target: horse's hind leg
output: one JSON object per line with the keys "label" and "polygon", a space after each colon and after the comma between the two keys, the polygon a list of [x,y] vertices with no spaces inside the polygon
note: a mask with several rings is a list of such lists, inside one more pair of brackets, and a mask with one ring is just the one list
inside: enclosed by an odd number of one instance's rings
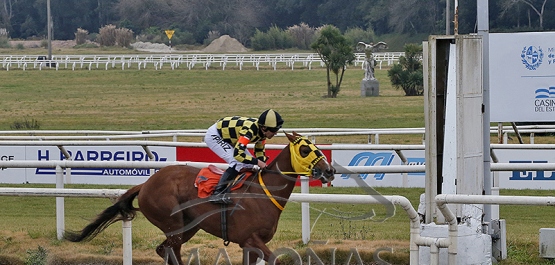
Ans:
{"label": "horse's hind leg", "polygon": [[[254,234],[243,243],[239,245],[244,249],[243,255],[246,255],[245,250],[250,250],[248,253],[249,264],[257,264],[257,258],[260,257],[259,254],[263,254],[263,258],[267,263],[272,256],[272,252],[261,239],[258,235]],[[279,260],[275,259],[272,264],[276,265],[280,264]],[[243,259],[245,260],[247,257],[244,256]]]}
{"label": "horse's hind leg", "polygon": [[164,259],[167,263],[173,265],[182,265],[184,264],[181,257],[181,252],[180,254],[182,244],[183,244],[189,240],[195,235],[199,228],[195,228],[182,233],[168,236],[167,239],[162,242],[156,249],[157,254]]}

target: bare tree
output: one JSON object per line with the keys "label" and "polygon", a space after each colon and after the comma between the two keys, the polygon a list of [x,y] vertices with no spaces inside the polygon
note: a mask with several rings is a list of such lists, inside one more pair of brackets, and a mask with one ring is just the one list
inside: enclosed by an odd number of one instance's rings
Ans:
{"label": "bare tree", "polygon": [[516,5],[520,3],[527,5],[538,15],[539,19],[539,28],[543,30],[543,19],[545,8],[545,6],[547,2],[547,0],[505,0],[501,2],[502,11],[500,15],[503,16],[509,13],[512,8]]}
{"label": "bare tree", "polygon": [[13,16],[13,5],[19,0],[0,0],[0,5],[1,3],[0,10],[0,27],[5,27],[9,32],[11,29],[11,19]]}

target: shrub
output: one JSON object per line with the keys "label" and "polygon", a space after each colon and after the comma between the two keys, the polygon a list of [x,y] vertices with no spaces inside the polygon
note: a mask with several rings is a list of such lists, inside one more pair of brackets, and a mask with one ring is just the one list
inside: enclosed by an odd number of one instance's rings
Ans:
{"label": "shrub", "polygon": [[[172,46],[175,47],[176,45],[185,44],[195,44],[196,42],[192,33],[188,31],[181,31],[180,29],[176,28],[175,30],[174,28],[174,33],[171,39]],[[166,34],[164,32],[162,40],[162,42],[160,43],[169,44],[169,40]]]}
{"label": "shrub", "polygon": [[96,39],[100,46],[115,46],[128,47],[133,40],[133,31],[129,29],[125,28],[116,28],[115,25],[110,24],[100,28],[100,29]]}
{"label": "shrub", "polygon": [[97,42],[98,42],[100,46],[114,46],[116,43],[116,26],[111,24],[110,24],[100,28],[99,33],[97,37]]}
{"label": "shrub", "polygon": [[21,130],[25,129],[32,130],[36,130],[40,128],[40,125],[38,121],[34,119],[33,119],[30,121],[26,119],[23,121],[16,121],[9,127],[13,130]]}
{"label": "shrub", "polygon": [[276,26],[272,26],[266,34],[257,29],[253,37],[251,37],[251,45],[254,50],[266,50],[285,49],[293,47],[293,39],[286,31],[282,30]]}
{"label": "shrub", "polygon": [[287,33],[291,36],[293,43],[294,47],[305,50],[309,50],[311,44],[315,39],[315,29],[311,27],[305,23],[301,23],[300,25],[296,25],[292,26],[287,29]]}
{"label": "shrub", "polygon": [[92,32],[94,33],[89,33],[87,40],[93,42],[97,40],[98,34],[99,33],[96,33]]}
{"label": "shrub", "polygon": [[399,59],[399,64],[396,64],[388,71],[388,75],[392,84],[396,88],[402,88],[405,92],[405,96],[420,96],[424,94],[423,83],[423,74],[422,63],[420,59],[422,55],[422,46],[414,43],[409,43],[404,45],[405,56],[401,56]]}
{"label": "shrub", "polygon": [[27,250],[27,257],[25,261],[25,265],[45,265],[47,261],[47,250],[44,248],[40,246],[35,250]]}
{"label": "shrub", "polygon": [[11,48],[11,46],[7,37],[5,36],[0,36],[0,48]]}
{"label": "shrub", "polygon": [[163,43],[166,38],[164,31],[157,27],[150,27],[141,31],[141,34],[136,37],[137,41],[147,42],[156,43]]}
{"label": "shrub", "polygon": [[270,36],[257,29],[256,30],[254,35],[251,39],[251,46],[253,50],[260,50],[269,49],[267,48],[271,46],[271,43]]}
{"label": "shrub", "polygon": [[128,47],[131,43],[133,40],[133,31],[129,29],[124,28],[120,28],[115,30],[116,42],[117,45],[123,47]]}
{"label": "shrub", "polygon": [[76,44],[78,45],[86,43],[86,40],[87,42],[89,32],[88,31],[81,28],[78,28],[76,34],[75,32],[75,36]]}
{"label": "shrub", "polygon": [[292,38],[287,32],[276,26],[272,26],[268,31],[267,34],[273,39],[274,45],[273,49],[284,49],[293,47],[293,42]]}
{"label": "shrub", "polygon": [[16,48],[16,49],[21,50],[25,49],[24,44],[22,43],[17,43]]}

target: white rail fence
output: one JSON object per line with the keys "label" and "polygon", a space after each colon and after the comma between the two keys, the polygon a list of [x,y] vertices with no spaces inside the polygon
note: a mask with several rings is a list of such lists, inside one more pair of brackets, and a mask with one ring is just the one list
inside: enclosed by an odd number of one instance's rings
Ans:
{"label": "white rail fence", "polygon": [[[10,161],[0,161],[0,168],[56,168],[56,190],[30,190],[10,188],[0,188],[0,195],[11,196],[52,196],[57,197],[56,202],[57,234],[58,238],[62,237],[65,224],[64,217],[64,204],[63,197],[105,197],[112,198],[121,195],[125,190],[99,190],[79,191],[71,189],[64,189],[64,168],[96,168],[100,167],[111,168],[148,168],[153,169],[175,164],[181,164],[199,167],[205,167],[210,163],[181,162],[130,161],[126,162],[120,161],[21,161],[14,160]],[[393,204],[402,206],[409,216],[411,229],[411,264],[418,264],[418,248],[413,246],[427,246],[435,250],[431,255],[433,263],[437,261],[437,248],[453,246],[454,239],[450,238],[445,239],[421,237],[420,232],[419,220],[415,211],[406,198],[398,196],[382,196]],[[205,143],[197,143],[150,141],[73,141],[69,140],[61,141],[0,141],[0,145],[46,145],[57,146],[64,154],[64,146],[81,145],[140,145],[149,154],[149,146],[205,146]],[[392,173],[425,172],[425,166],[421,165],[401,166],[346,166],[338,167],[338,174],[347,173]],[[323,196],[304,194],[292,194],[291,201],[308,202],[366,203],[373,204],[384,202],[369,196],[355,197],[351,195]],[[402,150],[424,150],[424,145],[384,145],[380,144],[364,145],[323,145],[318,147],[322,149],[343,150],[394,150],[402,157]],[[528,164],[504,163],[492,163],[491,172],[500,171],[555,170],[555,163]],[[122,223],[124,242],[124,264],[131,264],[132,251],[131,240],[131,223]],[[529,204],[533,205],[544,204],[544,199],[508,199],[501,196],[494,196],[502,199],[489,199],[482,203],[498,204],[509,204],[519,201],[515,204]],[[554,149],[555,145],[540,145],[536,144],[514,145],[492,145],[492,156],[496,162],[494,149]],[[285,145],[268,145],[267,149],[283,149]],[[449,208],[439,208],[444,216],[449,217]],[[459,202],[454,199],[442,199],[442,204]],[[475,198],[475,203],[481,203],[485,197]],[[310,234],[303,229],[303,240],[308,237],[305,233]],[[553,198],[545,198],[546,201],[553,203]],[[225,164],[216,164],[225,169]],[[303,215],[303,228],[305,220]],[[453,251],[451,255],[457,255]]]}
{"label": "white rail fence", "polygon": [[[442,194],[436,196],[435,200],[437,205],[448,224],[450,233],[447,238],[424,237],[420,235],[420,218],[408,199],[402,196],[380,196],[325,194],[304,194],[292,193],[289,201],[307,203],[313,202],[371,204],[384,204],[385,200],[389,203],[400,206],[408,214],[410,225],[410,264],[419,264],[419,246],[425,246],[430,247],[430,264],[439,264],[439,248],[449,248],[449,264],[456,265],[457,247],[457,234],[458,226],[455,216],[446,205],[450,203],[465,204],[485,204],[532,205],[555,206],[555,197],[523,196],[460,195]],[[116,198],[122,195],[127,190],[103,189],[69,189],[11,188],[0,188],[0,196],[42,196],[56,197],[58,235],[58,239],[62,238],[64,227],[63,197],[85,197]],[[123,255],[123,265],[132,265],[132,244],[131,221],[122,221]],[[61,217],[58,211],[61,207]]]}
{"label": "white rail fence", "polygon": [[[392,204],[401,206],[406,212],[409,217],[411,224],[411,230],[419,230],[419,217],[407,198],[400,196],[383,196],[377,199],[376,196],[358,195],[316,194],[305,194],[293,193],[288,201],[305,203],[312,202],[344,203],[367,204],[383,204],[385,199]],[[27,188],[0,188],[0,196],[28,196],[51,197],[56,197],[57,215],[57,225],[60,225],[58,216],[58,208],[64,206],[58,204],[58,200],[62,202],[64,197],[110,198],[114,199],[122,195],[127,190],[107,189],[69,189]],[[132,265],[132,225],[131,221],[122,221],[123,259],[123,265]],[[411,264],[417,264],[412,262],[412,260],[418,260],[418,251],[411,253]],[[57,238],[61,239],[63,234],[63,226],[57,228],[60,233]],[[419,238],[418,234],[411,233],[411,242]],[[63,209],[61,213],[63,219]]]}
{"label": "white rail fence", "polygon": [[[140,139],[171,138],[174,142],[178,141],[179,137],[199,137],[202,141],[207,129],[192,129],[190,130],[161,130],[139,131],[112,131],[90,130],[28,130],[0,131],[0,140],[37,140],[41,141],[46,140],[107,140]],[[311,138],[312,142],[316,142],[318,136],[350,136],[363,135],[368,136],[368,143],[380,144],[380,136],[387,135],[422,135],[423,138],[425,133],[425,128],[387,128],[379,129],[335,128],[286,128],[282,130],[289,132],[294,131]],[[555,126],[551,125],[531,125],[527,126],[519,126],[517,129],[519,133],[530,134],[530,143],[534,143],[535,135],[542,133],[555,133]],[[516,132],[511,125],[502,127],[504,142],[507,142],[507,134]],[[496,127],[490,127],[490,134],[498,134],[500,128]],[[276,136],[282,137],[285,135],[281,133]]]}
{"label": "white rail fence", "polygon": [[[488,195],[473,195],[451,194],[440,194],[435,197],[435,200],[437,207],[445,218],[447,225],[448,223],[449,233],[447,238],[438,238],[433,242],[429,242],[431,256],[430,261],[430,265],[439,265],[439,251],[434,251],[440,248],[448,248],[448,265],[457,265],[457,249],[458,225],[456,216],[447,206],[447,204],[480,204],[503,205],[525,205],[548,206],[555,206],[555,197],[547,196],[510,196]],[[412,249],[411,251],[411,264],[419,264],[417,263],[412,263]],[[551,165],[549,169],[555,169],[555,166]]]}
{"label": "white rail fence", "polygon": [[[57,237],[62,237],[65,224],[64,217],[64,202],[63,197],[101,197],[114,198],[119,196],[126,190],[86,190],[64,189],[64,169],[77,168],[144,168],[155,169],[170,165],[179,164],[203,167],[213,163],[182,162],[124,161],[21,161],[13,160],[11,161],[0,161],[0,168],[56,168],[56,189],[34,189],[0,188],[0,195],[9,196],[52,196],[56,198]],[[205,147],[205,143],[198,143],[176,142],[176,136],[204,136],[204,130],[192,130],[185,132],[180,131],[170,132],[165,131],[139,132],[109,132],[109,136],[104,135],[68,136],[0,136],[3,139],[15,139],[21,137],[29,140],[9,140],[0,141],[0,145],[11,146],[26,145],[57,146],[70,160],[71,156],[65,150],[65,146],[107,145],[142,146],[146,153],[153,158],[148,146],[176,146]],[[355,174],[368,173],[394,173],[425,172],[425,165],[415,165],[407,166],[402,150],[425,150],[424,145],[389,145],[377,144],[365,145],[357,144],[355,145],[323,145],[318,148],[333,150],[395,150],[405,165],[395,166],[344,166],[338,167],[338,174],[349,173]],[[412,205],[406,203],[407,199],[399,196],[383,196],[396,205],[401,205],[408,215],[411,223],[411,246],[426,246],[434,249],[451,246],[454,239],[425,238],[420,236],[419,220]],[[300,194],[292,194],[291,201],[308,202],[367,203],[371,204],[384,203],[369,196],[357,197],[353,195],[339,195],[319,197],[318,195]],[[423,133],[420,129],[378,130],[371,131],[367,130],[342,131],[337,129],[329,130],[297,129],[304,134],[312,137],[326,135],[374,134],[377,143],[379,134],[414,133]],[[504,163],[493,163],[491,167],[491,172],[502,171],[555,170],[555,163],[530,164]],[[545,201],[553,203],[553,198],[530,199],[508,199],[501,196],[492,196],[500,199],[487,199],[486,204],[519,204],[544,205]],[[494,149],[555,149],[555,145],[525,144],[492,144],[491,149],[491,157],[496,161]],[[131,264],[132,257],[131,234],[131,222],[123,222],[124,252],[124,264]],[[174,137],[174,142],[156,141],[133,141],[113,140],[120,138],[147,138],[152,137]],[[411,264],[418,264],[418,247],[415,250],[411,247]],[[307,218],[303,215],[303,241],[308,240],[310,232],[305,230]],[[267,149],[283,149],[286,145],[267,145]],[[49,134],[49,131],[31,131],[24,134]],[[99,132],[93,131],[72,131],[73,133],[88,134],[94,134]],[[456,203],[460,201],[450,198],[449,200],[442,198],[442,203]],[[439,208],[444,216],[448,217],[449,208]],[[484,197],[474,198],[477,203],[483,203]],[[431,256],[434,263],[437,259],[436,252],[432,252]],[[544,132],[551,132],[551,128],[538,129]],[[66,140],[43,140],[59,137]],[[89,139],[77,141],[70,140],[66,137],[77,139]],[[104,141],[90,141],[94,139],[107,139]],[[53,134],[59,134],[60,131],[50,131]],[[224,163],[215,165],[225,168]],[[35,141],[36,137],[46,137]],[[68,170],[66,174],[72,172]]]}
{"label": "white rail fence", "polygon": [[[224,69],[231,67],[237,67],[241,70],[249,65],[259,71],[261,67],[269,67],[276,71],[278,67],[294,70],[296,66],[311,69],[313,64],[323,68],[324,64],[317,53],[247,54],[203,54],[189,53],[187,54],[138,54],[116,55],[53,55],[51,60],[47,60],[45,56],[29,55],[0,55],[1,66],[8,71],[12,69],[20,69],[24,70],[33,69],[41,70],[46,69],[86,69],[90,70],[95,69],[119,69],[123,70],[132,68],[141,69],[152,68],[160,70],[166,67],[171,69],[184,68],[190,69],[201,67],[207,70],[212,67]],[[405,54],[402,52],[384,52],[373,54],[380,70],[384,64],[388,66],[398,62],[399,57]],[[355,66],[362,65],[365,59],[364,53],[356,53]]]}

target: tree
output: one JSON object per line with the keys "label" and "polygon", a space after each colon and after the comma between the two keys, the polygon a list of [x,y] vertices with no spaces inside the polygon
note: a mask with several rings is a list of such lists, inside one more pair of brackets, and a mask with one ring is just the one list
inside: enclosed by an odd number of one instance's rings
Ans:
{"label": "tree", "polygon": [[0,0],[0,28],[5,28],[8,30],[6,31],[11,31],[12,27],[10,21],[14,15],[13,4],[18,0]]}
{"label": "tree", "polygon": [[[539,26],[540,30],[543,30],[543,22],[544,18],[545,6],[547,2],[547,0],[505,0],[502,4],[503,12],[502,10],[501,16],[505,15],[505,13],[516,5],[520,3],[522,3],[529,6],[530,10],[531,9],[538,15],[539,19]],[[528,26],[531,27],[531,25]]]}
{"label": "tree", "polygon": [[387,2],[389,15],[388,18],[388,25],[397,32],[416,34],[421,33],[437,33],[441,32],[442,24],[437,21],[444,21],[443,18],[444,6],[439,5],[439,1],[431,0],[391,0]]}
{"label": "tree", "polygon": [[406,96],[418,96],[423,95],[424,91],[423,86],[423,73],[422,64],[420,59],[422,56],[422,46],[414,43],[409,43],[404,46],[405,56],[401,56],[399,59],[399,63],[395,65],[387,72],[393,86],[398,89],[400,86],[404,91]]}
{"label": "tree", "polygon": [[[344,74],[347,65],[352,64],[355,59],[355,55],[353,51],[353,48],[345,37],[341,33],[338,28],[327,24],[320,32],[320,35],[315,42],[311,43],[311,48],[316,51],[326,66],[327,72],[327,85],[328,97],[335,98],[339,91]],[[335,74],[335,84],[332,84],[330,75],[330,71]]]}

